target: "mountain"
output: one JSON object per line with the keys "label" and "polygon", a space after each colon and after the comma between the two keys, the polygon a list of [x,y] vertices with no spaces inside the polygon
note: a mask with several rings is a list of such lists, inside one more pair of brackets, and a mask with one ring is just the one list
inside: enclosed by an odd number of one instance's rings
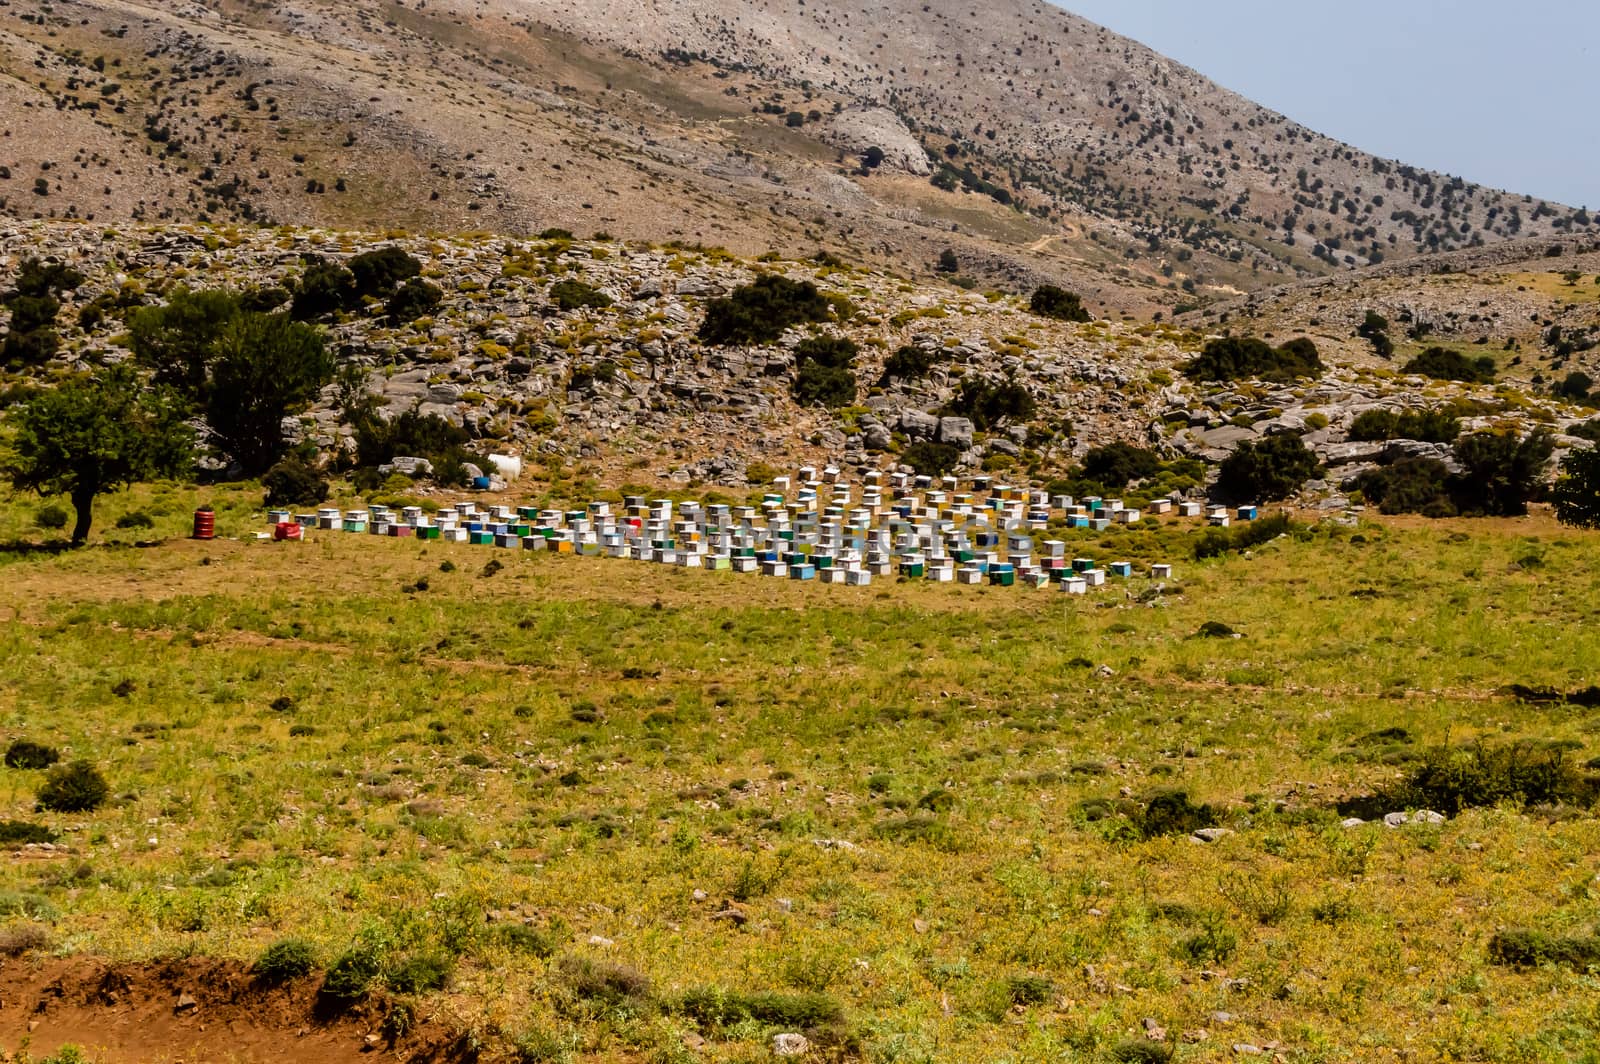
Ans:
{"label": "mountain", "polygon": [[11,0],[1,31],[0,210],[15,218],[79,218],[101,223],[196,221],[527,234],[549,229],[797,254],[826,246],[855,260],[925,276],[946,248],[970,283],[1015,287],[1046,278],[1074,286],[1100,311],[1164,312],[1281,283],[1429,252],[1593,229],[1587,214],[1377,158],[1313,133],[1134,43],[1048,4],[1019,0],[986,3],[678,0],[49,0]]}

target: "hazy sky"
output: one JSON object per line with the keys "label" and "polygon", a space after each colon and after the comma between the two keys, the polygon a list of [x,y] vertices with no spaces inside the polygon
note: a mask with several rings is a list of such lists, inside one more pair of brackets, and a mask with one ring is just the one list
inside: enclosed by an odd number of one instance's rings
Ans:
{"label": "hazy sky", "polygon": [[1308,127],[1367,151],[1484,184],[1577,206],[1600,207],[1600,82],[1595,76],[1600,53],[1600,2],[1589,0],[1347,0],[1339,4],[1278,0],[1055,0],[1062,6],[1196,69],[1218,83]]}

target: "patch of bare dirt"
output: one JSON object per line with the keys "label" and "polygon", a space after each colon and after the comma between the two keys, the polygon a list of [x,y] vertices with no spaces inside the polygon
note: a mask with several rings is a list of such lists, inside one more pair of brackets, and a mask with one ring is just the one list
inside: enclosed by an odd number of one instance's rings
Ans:
{"label": "patch of bare dirt", "polygon": [[106,1064],[146,1064],[164,1062],[339,1064],[352,1061],[403,1061],[412,1064],[444,1064],[473,1058],[458,1033],[421,1015],[397,1032],[391,1003],[377,996],[349,1008],[335,1007],[319,994],[320,975],[277,986],[264,985],[237,962],[198,958],[120,965],[89,957],[8,959],[0,963],[0,1060],[24,1047],[34,1059],[57,1052],[64,1045],[75,1045],[91,1059]]}

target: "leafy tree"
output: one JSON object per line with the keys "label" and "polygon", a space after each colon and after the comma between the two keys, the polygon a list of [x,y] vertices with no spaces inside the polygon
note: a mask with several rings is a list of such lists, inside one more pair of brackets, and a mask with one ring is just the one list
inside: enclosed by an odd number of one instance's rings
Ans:
{"label": "leafy tree", "polygon": [[1445,411],[1440,410],[1395,412],[1386,410],[1369,410],[1355,417],[1348,434],[1349,439],[1357,441],[1381,441],[1395,439],[1407,439],[1448,444],[1458,438],[1460,431],[1459,419]]}
{"label": "leafy tree", "polygon": [[1551,492],[1551,497],[1557,518],[1562,524],[1589,529],[1600,528],[1600,449],[1592,447],[1571,450],[1560,464],[1560,475]]}
{"label": "leafy tree", "polygon": [[421,275],[421,262],[397,247],[390,246],[356,255],[347,262],[346,267],[354,279],[356,292],[360,296],[388,298],[402,282]]}
{"label": "leafy tree", "polygon": [[1319,472],[1319,464],[1314,453],[1307,448],[1298,436],[1286,434],[1243,443],[1221,465],[1215,489],[1221,497],[1241,501],[1269,502],[1287,498]]}
{"label": "leafy tree", "polygon": [[801,342],[794,351],[799,373],[792,389],[795,400],[802,405],[818,405],[834,408],[850,405],[856,398],[856,381],[852,367],[858,351],[857,345],[849,339],[814,337]]}
{"label": "leafy tree", "polygon": [[211,382],[205,401],[206,420],[226,451],[249,475],[265,471],[286,451],[286,443],[281,425],[283,418],[316,398],[321,388],[334,377],[334,361],[317,329],[282,315],[245,314],[227,323],[214,343]]}
{"label": "leafy tree", "polygon": [[15,489],[67,495],[77,514],[71,540],[77,545],[87,541],[95,497],[142,480],[180,474],[188,468],[193,458],[193,434],[184,422],[180,404],[162,389],[143,387],[131,367],[121,366],[104,370],[98,376],[74,378],[31,398],[13,413],[13,455],[4,469]]}
{"label": "leafy tree", "polygon": [[9,330],[4,345],[0,347],[0,359],[12,367],[36,365],[49,360],[59,348],[59,339],[53,327],[60,308],[59,296],[80,286],[85,279],[81,273],[60,263],[46,263],[34,257],[26,257],[19,266],[14,288],[6,292],[0,301],[10,312]]}
{"label": "leafy tree", "polygon": [[1035,289],[1030,301],[1030,309],[1036,314],[1058,320],[1082,323],[1090,321],[1091,316],[1078,295],[1054,285],[1045,284]]}
{"label": "leafy tree", "polygon": [[1211,340],[1199,355],[1184,366],[1184,371],[1191,379],[1224,382],[1252,378],[1273,382],[1287,383],[1301,377],[1318,378],[1325,369],[1314,344],[1309,339],[1299,338],[1279,348],[1274,348],[1258,339],[1227,336]]}
{"label": "leafy tree", "polygon": [[697,336],[704,343],[722,346],[734,344],[770,344],[776,342],[786,329],[796,325],[826,322],[833,314],[833,304],[809,281],[794,281],[779,275],[768,274],[734,290],[728,297],[715,299],[707,303],[706,316]]}
{"label": "leafy tree", "polygon": [[1036,407],[1035,400],[1022,385],[1010,380],[994,383],[973,377],[964,378],[957,394],[945,408],[945,414],[968,417],[978,430],[987,431],[1004,421],[1022,421],[1032,417]]}
{"label": "leafy tree", "polygon": [[1085,456],[1082,465],[1082,476],[1108,490],[1120,490],[1132,481],[1154,476],[1161,468],[1160,458],[1152,451],[1119,441],[1091,449]]}
{"label": "leafy tree", "polygon": [[1458,352],[1440,347],[1431,347],[1406,363],[1402,368],[1402,373],[1428,376],[1435,379],[1471,383],[1488,383],[1494,381],[1496,369],[1494,359],[1486,355],[1472,360]]}
{"label": "leafy tree", "polygon": [[265,490],[264,505],[271,507],[311,506],[319,503],[328,497],[329,483],[315,465],[297,455],[290,455],[277,463],[262,476],[262,485]]}
{"label": "leafy tree", "polygon": [[209,372],[215,343],[225,326],[244,313],[238,294],[223,290],[192,291],[180,288],[170,295],[166,305],[140,308],[134,312],[129,321],[129,345],[137,359],[153,370],[157,382],[173,385],[197,401],[202,401],[209,386]]}
{"label": "leafy tree", "polygon": [[353,309],[360,305],[360,293],[355,276],[350,270],[336,262],[325,259],[318,259],[309,263],[294,292],[290,313],[297,321],[311,321],[339,311]]}
{"label": "leafy tree", "polygon": [[1437,460],[1422,458],[1405,458],[1386,466],[1364,472],[1357,479],[1357,486],[1367,500],[1385,514],[1418,513],[1430,517],[1447,517],[1456,515],[1458,511],[1450,494],[1450,474],[1447,466]]}
{"label": "leafy tree", "polygon": [[935,363],[937,356],[913,345],[904,345],[891,354],[885,362],[883,377],[884,381],[921,379],[927,375]]}
{"label": "leafy tree", "polygon": [[1578,402],[1588,401],[1591,397],[1591,391],[1594,386],[1594,381],[1589,375],[1580,371],[1574,371],[1569,373],[1555,389],[1554,394],[1559,397],[1568,399]]}
{"label": "leafy tree", "polygon": [[1519,441],[1515,434],[1484,431],[1471,434],[1458,440],[1452,452],[1463,472],[1452,480],[1452,495],[1460,511],[1495,516],[1518,516],[1527,513],[1527,503],[1537,497],[1542,490],[1544,466],[1554,452],[1554,441],[1549,432],[1540,430]]}
{"label": "leafy tree", "polygon": [[1363,324],[1357,327],[1357,335],[1367,340],[1372,346],[1376,354],[1387,360],[1392,357],[1394,348],[1392,341],[1388,335],[1389,321],[1375,311],[1367,310]]}
{"label": "leafy tree", "polygon": [[443,292],[436,286],[418,277],[413,277],[397,288],[389,298],[386,307],[386,313],[394,322],[411,322],[433,313],[442,302]]}
{"label": "leafy tree", "polygon": [[881,147],[871,146],[862,154],[862,171],[869,171],[877,168],[884,162],[885,154]]}

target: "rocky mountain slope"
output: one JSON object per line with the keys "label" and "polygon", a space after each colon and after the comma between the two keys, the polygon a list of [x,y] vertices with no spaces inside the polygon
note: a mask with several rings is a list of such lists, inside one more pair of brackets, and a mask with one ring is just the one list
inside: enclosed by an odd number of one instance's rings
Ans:
{"label": "rocky mountain slope", "polygon": [[[1565,429],[1595,415],[1533,384],[1534,363],[1503,358],[1496,384],[1432,382],[1328,347],[1329,372],[1316,382],[1207,384],[1188,380],[1182,369],[1214,332],[1157,323],[1058,321],[1035,314],[1022,296],[919,283],[834,259],[741,259],[719,251],[611,240],[517,239],[481,235],[400,238],[328,230],[190,226],[114,227],[32,221],[0,227],[0,270],[12,271],[26,255],[63,262],[85,275],[85,283],[63,298],[61,364],[70,369],[128,359],[126,317],[132,308],[165,300],[180,286],[292,290],[312,262],[395,246],[414,256],[444,298],[435,311],[411,321],[394,321],[379,300],[334,317],[326,329],[341,363],[364,369],[368,387],[391,414],[414,409],[466,427],[484,450],[510,450],[597,483],[710,483],[734,487],[763,479],[758,469],[808,462],[858,468],[891,468],[917,442],[949,444],[960,472],[984,470],[1039,483],[1066,475],[1090,447],[1120,440],[1215,463],[1245,441],[1280,433],[1299,433],[1330,468],[1330,482],[1310,485],[1310,496],[1341,506],[1338,484],[1407,445],[1448,461],[1449,447],[1350,440],[1353,419],[1365,411],[1454,407],[1464,428]],[[834,303],[831,321],[789,330],[773,345],[713,345],[697,337],[709,302],[767,273],[813,283]],[[857,343],[851,399],[832,411],[796,401],[797,345],[815,333]],[[336,384],[298,424],[329,453],[350,447],[350,427],[340,424]],[[974,383],[1026,393],[1021,410],[978,424],[956,400]],[[579,307],[562,298],[561,285],[577,283],[599,296]],[[1529,277],[1529,290],[1565,285],[1566,272]],[[1563,262],[1600,270],[1594,254],[1573,248]],[[923,363],[926,372],[889,372],[895,355]],[[1287,324],[1274,341],[1318,331]]]}
{"label": "rocky mountain slope", "polygon": [[826,245],[858,261],[922,276],[948,247],[960,273],[990,284],[1057,280],[1083,292],[1096,309],[1146,314],[1253,290],[1266,284],[1424,252],[1591,228],[1588,214],[1489,190],[1365,154],[1312,133],[1133,43],[1041,2],[1006,0],[994,4],[615,0],[293,0],[270,4],[245,0],[11,0],[0,23],[0,211],[15,218],[75,218],[106,222],[226,221],[385,229],[536,233],[547,227],[801,255]]}

